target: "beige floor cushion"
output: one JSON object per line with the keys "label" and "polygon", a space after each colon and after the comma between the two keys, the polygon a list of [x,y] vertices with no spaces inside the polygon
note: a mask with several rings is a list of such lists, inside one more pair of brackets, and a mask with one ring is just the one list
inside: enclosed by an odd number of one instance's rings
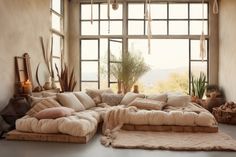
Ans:
{"label": "beige floor cushion", "polygon": [[165,93],[161,94],[152,94],[146,95],[147,100],[148,99],[152,99],[153,100],[167,102],[167,94]]}
{"label": "beige floor cushion", "polygon": [[132,102],[127,105],[130,106],[134,106],[138,108],[138,109],[153,110],[162,110],[162,109],[166,104],[165,102],[153,100],[153,99],[140,98],[136,98],[136,99],[132,101]]}
{"label": "beige floor cushion", "polygon": [[46,98],[48,99],[43,99],[37,102],[26,114],[30,116],[35,116],[35,114],[36,114],[42,110],[47,109],[45,108],[59,107],[61,106],[55,99],[51,98]]}
{"label": "beige floor cushion", "polygon": [[76,111],[81,111],[85,110],[85,108],[81,102],[79,100],[72,92],[67,92],[69,93],[61,93],[57,94],[57,98],[62,105],[63,106],[71,108],[75,110]]}
{"label": "beige floor cushion", "polygon": [[86,109],[88,109],[96,106],[95,102],[93,100],[89,95],[84,92],[74,92],[74,94],[79,100],[83,105],[85,108]]}
{"label": "beige floor cushion", "polygon": [[127,92],[129,93],[126,93],[121,102],[121,105],[127,105],[133,101],[134,100],[136,99],[134,98],[143,98],[146,96],[143,94],[139,94],[131,92]]}
{"label": "beige floor cushion", "polygon": [[97,112],[93,111],[86,110],[86,111],[77,112],[75,113],[71,116],[58,118],[56,119],[44,119],[38,120],[37,118],[28,116],[28,115],[21,118],[16,121],[16,130],[24,132],[45,133],[61,133],[70,135],[75,136],[85,136],[94,131],[97,129],[98,119],[99,119],[99,115]]}

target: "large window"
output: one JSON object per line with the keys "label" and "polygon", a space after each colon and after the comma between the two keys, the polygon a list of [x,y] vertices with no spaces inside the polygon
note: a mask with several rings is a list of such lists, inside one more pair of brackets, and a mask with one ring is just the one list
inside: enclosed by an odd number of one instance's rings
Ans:
{"label": "large window", "polygon": [[[56,64],[60,72],[61,66],[61,59],[64,49],[64,11],[63,6],[64,1],[62,0],[51,0],[51,23],[52,41],[53,45],[52,50],[52,61],[54,66]],[[58,79],[56,72],[55,66],[52,67],[55,69],[53,69],[56,82]]]}
{"label": "large window", "polygon": [[[81,89],[90,88],[103,88],[110,87],[115,89],[117,85],[117,80],[110,75],[110,70],[111,64],[119,64],[122,60],[122,53],[138,53],[142,55],[146,63],[150,65],[151,70],[139,79],[137,83],[141,92],[150,93],[154,93],[168,91],[182,91],[188,93],[191,91],[191,75],[198,76],[202,70],[208,76],[208,25],[209,21],[208,14],[208,3],[204,3],[204,30],[206,37],[207,55],[202,62],[199,55],[200,47],[200,37],[202,29],[202,4],[198,3],[180,2],[182,3],[154,2],[151,4],[152,18],[152,28],[151,53],[148,55],[147,28],[147,21],[144,16],[145,12],[145,3],[133,3],[125,2],[119,5],[119,9],[115,11],[111,9],[110,33],[109,30],[109,23],[107,17],[107,4],[97,3],[94,6],[94,20],[93,24],[90,23],[90,5],[81,3],[81,53]],[[121,60],[112,61],[114,55]]]}

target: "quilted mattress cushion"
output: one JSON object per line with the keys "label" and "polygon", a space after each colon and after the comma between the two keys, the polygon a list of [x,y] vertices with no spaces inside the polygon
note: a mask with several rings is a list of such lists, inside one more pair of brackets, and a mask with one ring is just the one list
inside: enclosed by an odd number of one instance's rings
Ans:
{"label": "quilted mattress cushion", "polygon": [[77,112],[75,113],[71,116],[58,118],[56,119],[44,119],[38,120],[37,118],[29,116],[28,115],[21,118],[16,121],[16,130],[24,132],[46,133],[61,133],[70,135],[75,136],[85,136],[97,129],[98,119],[99,121],[99,115],[97,112],[93,111],[85,110],[87,111]]}
{"label": "quilted mattress cushion", "polygon": [[129,112],[129,114],[126,114],[126,122],[128,122],[128,124],[145,125],[172,125],[191,126],[207,126],[212,127],[210,126],[215,126],[217,123],[213,115],[207,112],[202,112],[198,114],[194,112],[173,111],[168,112],[155,110],[149,110],[151,111],[145,110],[137,110],[139,111]]}

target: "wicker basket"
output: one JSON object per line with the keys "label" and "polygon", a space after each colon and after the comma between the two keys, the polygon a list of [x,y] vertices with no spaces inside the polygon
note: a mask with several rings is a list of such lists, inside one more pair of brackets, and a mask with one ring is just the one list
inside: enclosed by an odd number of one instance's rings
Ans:
{"label": "wicker basket", "polygon": [[215,107],[217,108],[213,108],[213,114],[218,122],[223,123],[232,124],[236,124],[236,112],[229,111],[225,110],[223,110],[219,107]]}

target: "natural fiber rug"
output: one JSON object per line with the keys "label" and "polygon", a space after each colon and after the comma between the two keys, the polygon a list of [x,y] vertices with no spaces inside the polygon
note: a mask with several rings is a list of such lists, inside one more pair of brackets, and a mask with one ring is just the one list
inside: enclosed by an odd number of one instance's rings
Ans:
{"label": "natural fiber rug", "polygon": [[110,145],[115,148],[132,148],[151,149],[174,150],[181,150],[198,151],[202,150],[209,151],[217,150],[218,151],[227,150],[236,151],[236,140],[233,139],[228,135],[222,132],[214,133],[188,133],[166,132],[153,132],[131,131],[127,131],[121,130],[117,132],[116,132],[112,139],[111,141],[110,139]]}

